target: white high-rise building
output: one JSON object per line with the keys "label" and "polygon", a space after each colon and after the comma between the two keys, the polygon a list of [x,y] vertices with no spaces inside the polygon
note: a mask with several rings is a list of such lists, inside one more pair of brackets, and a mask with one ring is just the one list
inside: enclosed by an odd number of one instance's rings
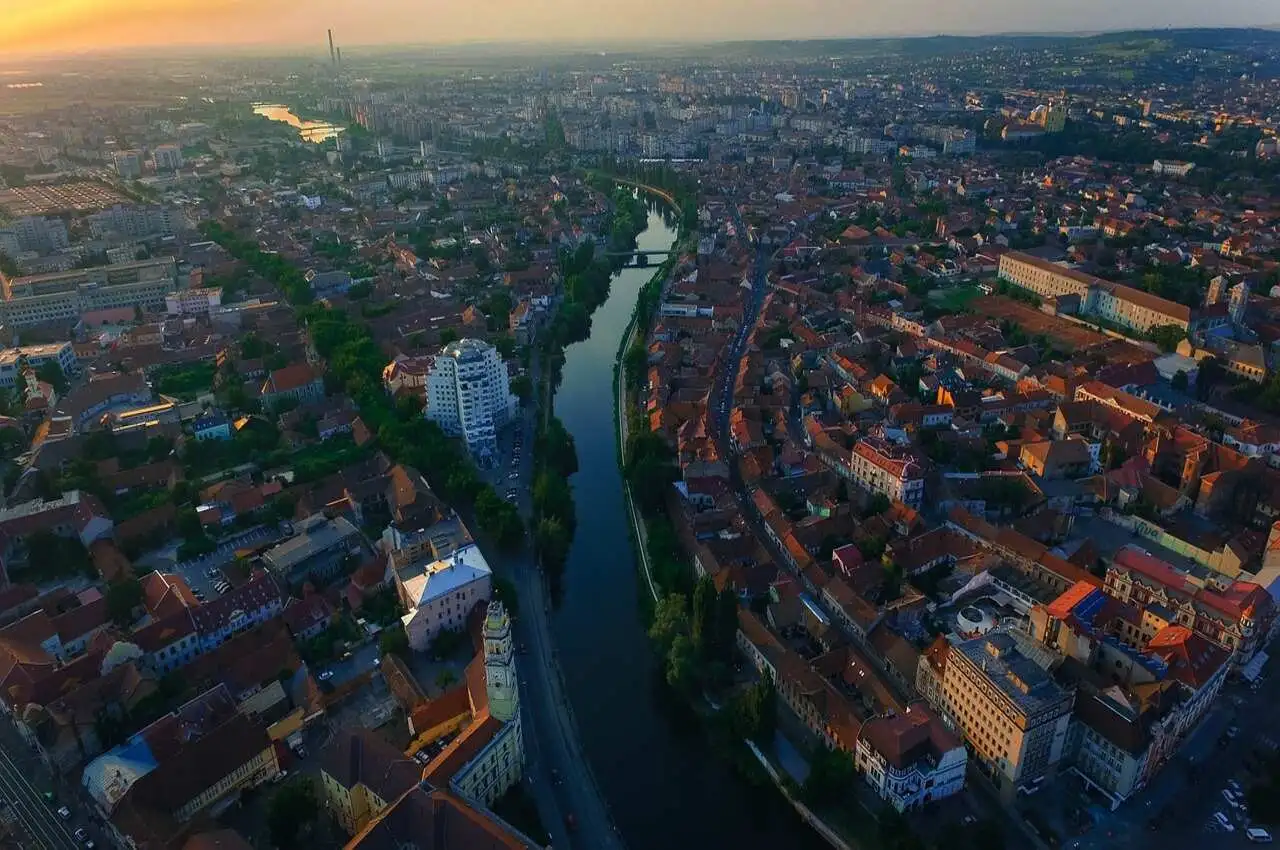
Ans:
{"label": "white high-rise building", "polygon": [[140,177],[142,173],[142,154],[135,150],[113,152],[113,161],[116,172],[121,178],[132,179]]}
{"label": "white high-rise building", "polygon": [[426,382],[427,395],[424,415],[441,426],[447,433],[462,436],[474,458],[480,462],[491,462],[497,455],[497,431],[515,417],[519,400],[511,393],[507,369],[499,353],[492,345],[476,339],[464,339],[447,345],[433,360]]}
{"label": "white high-rise building", "polygon": [[153,151],[153,160],[156,171],[175,171],[182,168],[184,162],[181,149],[177,144],[163,144],[157,146]]}

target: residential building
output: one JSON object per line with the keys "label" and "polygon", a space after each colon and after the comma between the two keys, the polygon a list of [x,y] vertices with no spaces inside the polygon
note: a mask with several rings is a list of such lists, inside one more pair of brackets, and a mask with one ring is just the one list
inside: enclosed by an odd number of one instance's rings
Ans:
{"label": "residential building", "polygon": [[408,612],[401,618],[412,648],[424,652],[441,629],[457,630],[464,627],[468,613],[479,603],[487,601],[492,596],[492,572],[478,546],[473,542],[457,549],[446,558],[428,563],[418,562],[396,571],[396,584],[401,600]]}
{"label": "residential building", "polygon": [[0,537],[3,541],[3,560],[8,563],[26,558],[26,539],[36,532],[49,532],[59,537],[74,538],[87,548],[96,540],[111,536],[113,525],[110,515],[94,495],[77,490],[64,492],[58,499],[46,501],[37,499],[0,509]]}
{"label": "residential building", "polygon": [[855,766],[880,797],[901,813],[960,792],[964,787],[967,753],[963,744],[924,703],[916,703],[900,714],[882,715],[868,719],[860,728],[855,753]]}
{"label": "residential building", "polygon": [[199,417],[192,422],[192,433],[197,441],[214,440],[223,441],[232,439],[232,423],[226,415],[218,411],[212,411]]}
{"label": "residential building", "polygon": [[863,438],[855,444],[851,453],[849,467],[853,480],[870,492],[884,495],[891,501],[897,501],[918,509],[923,504],[925,479],[923,466],[912,451],[896,448],[885,441],[872,438]]}
{"label": "residential building", "polygon": [[175,171],[182,168],[184,162],[180,145],[175,144],[160,144],[153,149],[153,159],[154,167],[157,172],[166,171]]}
{"label": "residential building", "polygon": [[535,842],[462,799],[455,793],[421,782],[394,802],[347,845],[347,850],[403,850],[409,846],[419,850],[472,850],[479,847],[488,850],[525,850],[539,846]]}
{"label": "residential building", "polygon": [[940,651],[927,653],[917,672],[917,691],[933,697],[935,708],[951,728],[963,735],[976,759],[1006,797],[1012,797],[1019,786],[1026,787],[1050,773],[1063,758],[1074,695],[1055,681],[1052,671],[1060,660],[1049,650],[1019,632],[997,629],[982,636],[949,644]]}
{"label": "residential building", "polygon": [[1048,605],[1035,605],[1030,615],[1031,635],[1073,662],[1063,667],[1061,680],[1074,682],[1077,695],[1064,761],[1116,807],[1144,787],[1197,725],[1224,684],[1229,653],[1182,625],[1163,626],[1150,638],[1141,611],[1088,582],[1079,582]]}
{"label": "residential building", "polygon": [[0,228],[0,251],[15,259],[22,252],[33,252],[42,253],[66,250],[69,246],[69,237],[65,222],[60,217],[26,216],[11,222]]}
{"label": "residential building", "polygon": [[341,569],[348,557],[359,557],[363,550],[359,530],[345,517],[328,518],[323,514],[315,514],[295,524],[294,535],[263,553],[262,562],[274,573],[287,582],[295,584],[308,580],[323,582],[334,577]]}
{"label": "residential building", "polygon": [[1236,580],[1212,571],[1203,577],[1183,572],[1130,543],[1115,553],[1105,578],[1106,591],[1121,601],[1132,604],[1142,612],[1141,628],[1144,637],[1151,639],[1165,626],[1182,625],[1233,653],[1233,664],[1246,664],[1261,647],[1275,619],[1275,602],[1264,587],[1252,582]]}
{"label": "residential building", "polygon": [[319,400],[324,397],[324,383],[322,374],[308,363],[296,363],[271,372],[261,388],[261,399],[264,406],[270,408],[286,400],[293,400],[302,403]]}
{"label": "residential building", "polygon": [[181,227],[181,214],[167,207],[126,205],[118,204],[88,216],[91,234],[96,238],[111,241],[145,241],[158,237],[174,235]]}
{"label": "residential building", "polygon": [[339,730],[331,743],[325,746],[320,767],[321,783],[328,809],[349,834],[355,835],[405,793],[419,783],[423,767],[371,730],[346,727]]}
{"label": "residential building", "polygon": [[220,684],[154,722],[86,766],[81,780],[117,845],[137,848],[167,846],[181,834],[182,825],[228,796],[263,783],[279,772],[276,750],[264,723],[237,711],[235,703],[225,687]]}
{"label": "residential building", "polygon": [[179,316],[194,315],[205,315],[221,306],[222,291],[221,287],[202,287],[183,290],[167,295],[165,299],[166,314]]}
{"label": "residential building", "polygon": [[79,363],[74,348],[70,342],[55,343],[21,346],[0,351],[0,387],[13,388],[22,381],[21,372],[25,366],[38,371],[45,363],[52,362],[57,363],[64,375],[70,376],[79,372]]}
{"label": "residential building", "polygon": [[1194,163],[1182,161],[1164,160],[1154,160],[1152,167],[1153,174],[1162,175],[1184,177],[1188,175],[1195,167]]}
{"label": "residential building", "polygon": [[0,316],[6,324],[15,327],[25,327],[53,322],[74,322],[85,312],[117,308],[161,308],[167,294],[177,289],[177,268],[175,259],[169,257],[100,267],[13,278],[0,275],[4,301],[0,303]]}
{"label": "residential building", "polygon": [[112,156],[113,165],[118,176],[126,180],[139,178],[142,174],[142,164],[143,160],[141,152],[134,150],[115,151]]}
{"label": "residential building", "polygon": [[427,381],[427,397],[424,415],[441,426],[447,433],[463,437],[472,455],[480,462],[493,462],[497,453],[497,431],[514,418],[518,407],[518,398],[511,393],[507,369],[496,348],[480,340],[464,339],[448,345],[433,359]]}

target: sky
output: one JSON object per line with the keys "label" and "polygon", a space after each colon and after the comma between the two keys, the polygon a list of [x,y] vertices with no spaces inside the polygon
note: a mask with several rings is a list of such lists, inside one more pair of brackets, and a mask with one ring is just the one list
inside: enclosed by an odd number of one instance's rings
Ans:
{"label": "sky", "polygon": [[1071,32],[1163,27],[1280,25],[1280,3],[1271,0],[1073,0],[781,0],[0,0],[0,54],[77,52],[98,48],[202,45],[313,46],[327,54],[325,29],[332,26],[338,43],[347,47],[386,43],[452,43],[490,41],[604,42],[624,40],[709,41],[729,39],[930,35],[942,33]]}

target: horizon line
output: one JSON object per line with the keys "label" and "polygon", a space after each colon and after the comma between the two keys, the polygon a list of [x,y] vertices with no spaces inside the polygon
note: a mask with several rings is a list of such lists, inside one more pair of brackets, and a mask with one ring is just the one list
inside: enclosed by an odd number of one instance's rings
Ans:
{"label": "horizon line", "polygon": [[[398,49],[436,49],[494,47],[562,48],[596,51],[609,46],[635,48],[647,45],[651,48],[784,43],[904,40],[1010,38],[1086,38],[1118,34],[1203,31],[1242,32],[1255,30],[1272,32],[1280,30],[1280,21],[1270,23],[1233,26],[1174,26],[1139,28],[1054,30],[960,31],[930,33],[885,33],[850,35],[813,35],[725,38],[683,38],[679,36],[634,39],[606,36],[596,40],[569,39],[565,40],[485,39],[431,42],[407,41],[335,42],[335,46],[362,48],[383,51]],[[265,41],[245,41],[228,44],[211,41],[169,43],[165,45],[123,45],[105,48],[90,47],[58,51],[8,52],[0,63],[0,68],[15,61],[55,61],[60,59],[113,57],[132,52],[140,59],[148,55],[171,55],[178,51],[223,54],[230,52],[264,54],[292,58],[312,55],[312,41],[292,41],[280,43]],[[316,56],[327,55],[323,28],[314,47]]]}

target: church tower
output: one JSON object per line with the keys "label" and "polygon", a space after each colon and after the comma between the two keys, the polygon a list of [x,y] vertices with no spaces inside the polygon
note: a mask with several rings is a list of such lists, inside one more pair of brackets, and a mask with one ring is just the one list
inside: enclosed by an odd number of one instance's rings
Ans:
{"label": "church tower", "polygon": [[505,723],[514,720],[518,712],[518,690],[511,634],[510,620],[503,604],[497,600],[493,600],[488,604],[483,630],[486,685],[490,714],[496,719]]}

